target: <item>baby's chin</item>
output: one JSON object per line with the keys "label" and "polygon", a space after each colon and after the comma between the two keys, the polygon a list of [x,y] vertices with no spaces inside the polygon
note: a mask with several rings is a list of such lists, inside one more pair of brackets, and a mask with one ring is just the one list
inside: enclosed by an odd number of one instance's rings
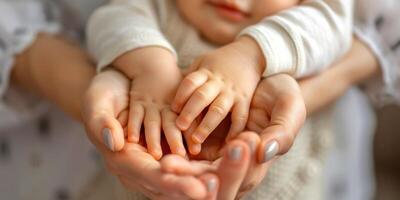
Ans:
{"label": "baby's chin", "polygon": [[220,27],[216,27],[218,28],[211,27],[207,29],[207,27],[205,27],[204,30],[200,30],[200,31],[205,39],[210,42],[217,45],[225,45],[230,43],[234,41],[236,37],[236,35],[241,31],[238,31],[233,28],[227,27],[228,28]]}

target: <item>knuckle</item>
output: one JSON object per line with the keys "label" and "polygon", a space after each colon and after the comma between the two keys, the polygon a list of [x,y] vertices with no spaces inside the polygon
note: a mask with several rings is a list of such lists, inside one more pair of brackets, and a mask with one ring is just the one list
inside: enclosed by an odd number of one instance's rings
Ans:
{"label": "knuckle", "polygon": [[221,105],[212,105],[211,107],[210,105],[209,111],[220,116],[224,116],[227,112],[227,108],[225,106]]}
{"label": "knuckle", "polygon": [[199,137],[200,135],[203,139],[205,137],[214,129],[210,123],[204,123],[198,128],[198,132],[197,130]]}
{"label": "knuckle", "polygon": [[163,128],[163,130],[167,133],[173,133],[179,130],[174,124],[170,123],[166,124],[165,124]]}
{"label": "knuckle", "polygon": [[155,119],[147,119],[147,121],[146,119],[144,123],[145,125],[146,126],[159,126],[161,124],[159,120]]}
{"label": "knuckle", "polygon": [[201,101],[206,101],[208,98],[207,92],[204,90],[197,90],[194,95],[195,98]]}
{"label": "knuckle", "polygon": [[185,78],[184,79],[182,82],[182,86],[183,85],[190,87],[195,87],[197,85],[197,81],[195,80],[197,80],[194,74],[191,74],[189,75]]}
{"label": "knuckle", "polygon": [[235,114],[232,118],[232,122],[233,121],[236,123],[243,123],[247,122],[248,118],[248,114],[246,113],[241,113],[236,115]]}

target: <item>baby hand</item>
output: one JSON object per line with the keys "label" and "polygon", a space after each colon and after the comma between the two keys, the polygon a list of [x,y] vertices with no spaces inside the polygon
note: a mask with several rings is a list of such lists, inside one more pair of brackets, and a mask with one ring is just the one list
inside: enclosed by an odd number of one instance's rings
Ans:
{"label": "baby hand", "polygon": [[174,58],[171,53],[164,49],[156,47],[149,47],[132,51],[120,57],[114,64],[119,69],[132,80],[131,81],[128,123],[127,130],[127,137],[129,142],[139,142],[140,138],[142,123],[144,126],[145,140],[149,153],[156,159],[160,159],[163,154],[161,146],[161,131],[162,129],[172,152],[182,156],[186,156],[186,151],[183,143],[181,131],[175,126],[176,114],[171,110],[169,106],[177,87],[181,80],[182,76]]}
{"label": "baby hand", "polygon": [[[207,112],[197,128],[196,128],[191,137],[194,143],[201,144],[231,111],[231,119],[232,123],[227,138],[230,138],[244,129],[246,125],[251,99],[259,81],[265,65],[262,57],[253,56],[253,51],[261,51],[255,42],[252,46],[245,45],[242,41],[253,40],[249,38],[245,37],[237,41],[198,58],[191,67],[194,71],[186,76],[180,85],[172,104],[172,108],[175,112],[180,113],[176,121],[177,126],[182,130],[187,130],[195,119],[199,116],[206,107],[209,107]],[[189,146],[190,153],[195,154],[200,152],[192,152],[193,149]]]}

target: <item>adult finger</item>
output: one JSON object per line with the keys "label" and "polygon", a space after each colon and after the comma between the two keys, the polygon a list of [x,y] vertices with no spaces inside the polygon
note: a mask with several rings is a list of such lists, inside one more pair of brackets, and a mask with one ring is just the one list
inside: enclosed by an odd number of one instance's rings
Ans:
{"label": "adult finger", "polygon": [[190,161],[180,156],[174,155],[171,154],[164,157],[160,162],[162,171],[169,173],[171,173],[181,175],[189,175],[198,176],[207,172],[215,172],[217,168],[208,161]]}
{"label": "adult finger", "polygon": [[123,147],[125,143],[124,132],[123,128],[119,122],[114,116],[114,115],[109,112],[104,111],[104,112],[94,114],[97,116],[90,117],[90,120],[86,124],[89,130],[87,131],[88,135],[92,140],[95,144],[101,144],[105,146],[108,150],[113,151],[120,151]]}
{"label": "adult finger", "polygon": [[245,177],[249,166],[250,160],[250,149],[246,143],[242,141],[238,140],[233,140],[226,145],[228,145],[218,168],[217,172],[220,182],[220,188],[218,194],[218,200],[233,200],[236,196]]}
{"label": "adult finger", "polygon": [[[268,126],[270,122],[269,115],[264,109],[258,108],[251,108],[249,112],[249,118],[247,124],[248,126],[251,122],[259,127],[264,127],[264,128]],[[259,133],[262,131],[256,131],[255,132]],[[254,131],[253,129],[252,131]]]}
{"label": "adult finger", "polygon": [[219,187],[219,181],[218,177],[215,174],[209,173],[202,175],[198,178],[206,185],[207,191],[207,196],[203,199],[206,200],[216,200],[217,198]]}
{"label": "adult finger", "polygon": [[261,132],[261,147],[259,151],[258,156],[260,162],[266,162],[274,158],[278,154],[280,155],[285,153],[289,150],[293,143],[297,133],[303,124],[305,120],[306,116],[306,111],[302,96],[299,94],[288,94],[279,96],[272,110],[271,116],[271,120],[269,126]]}
{"label": "adult finger", "polygon": [[138,186],[142,186],[153,193],[158,194],[183,194],[189,197],[188,199],[203,199],[207,194],[207,189],[200,179],[193,176],[175,176],[172,174],[168,174],[161,172],[160,163],[154,159],[151,155],[147,153],[143,147],[138,144],[132,143],[127,143],[124,148],[124,150],[116,153],[107,152],[104,154],[106,162],[113,170],[113,174],[123,178],[129,182],[132,181],[136,184],[131,185],[130,190],[136,190]]}
{"label": "adult finger", "polygon": [[254,132],[244,132],[239,134],[236,138],[245,142],[248,144],[251,150],[251,158],[250,163],[246,176],[243,181],[240,189],[238,195],[239,197],[244,195],[253,189],[258,185],[259,185],[264,178],[265,176],[270,163],[265,164],[261,164],[258,162],[257,155],[257,150],[259,146],[260,142],[260,138],[259,135]]}

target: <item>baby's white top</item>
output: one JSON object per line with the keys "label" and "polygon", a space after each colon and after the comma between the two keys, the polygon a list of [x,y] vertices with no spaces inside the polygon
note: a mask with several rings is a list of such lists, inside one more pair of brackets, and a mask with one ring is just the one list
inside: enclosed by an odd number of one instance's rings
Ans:
{"label": "baby's white top", "polygon": [[[327,67],[335,60],[341,56],[348,50],[352,40],[353,0],[308,0],[300,5],[281,12],[276,15],[266,17],[260,22],[243,30],[239,35],[248,35],[256,40],[264,53],[267,65],[264,75],[266,76],[278,73],[288,73],[298,77],[305,76]],[[184,22],[177,9],[173,0],[150,0],[146,1],[138,0],[114,0],[97,10],[92,16],[87,27],[88,43],[90,51],[97,61],[100,69],[110,64],[118,57],[127,51],[146,46],[160,46],[168,49],[176,54],[180,62],[187,54],[196,55],[192,51],[199,53],[196,49],[205,49],[191,46],[190,43],[196,44],[195,40],[202,40],[194,28]],[[186,67],[188,63],[183,62],[184,66]],[[190,49],[184,48],[190,45]]]}

